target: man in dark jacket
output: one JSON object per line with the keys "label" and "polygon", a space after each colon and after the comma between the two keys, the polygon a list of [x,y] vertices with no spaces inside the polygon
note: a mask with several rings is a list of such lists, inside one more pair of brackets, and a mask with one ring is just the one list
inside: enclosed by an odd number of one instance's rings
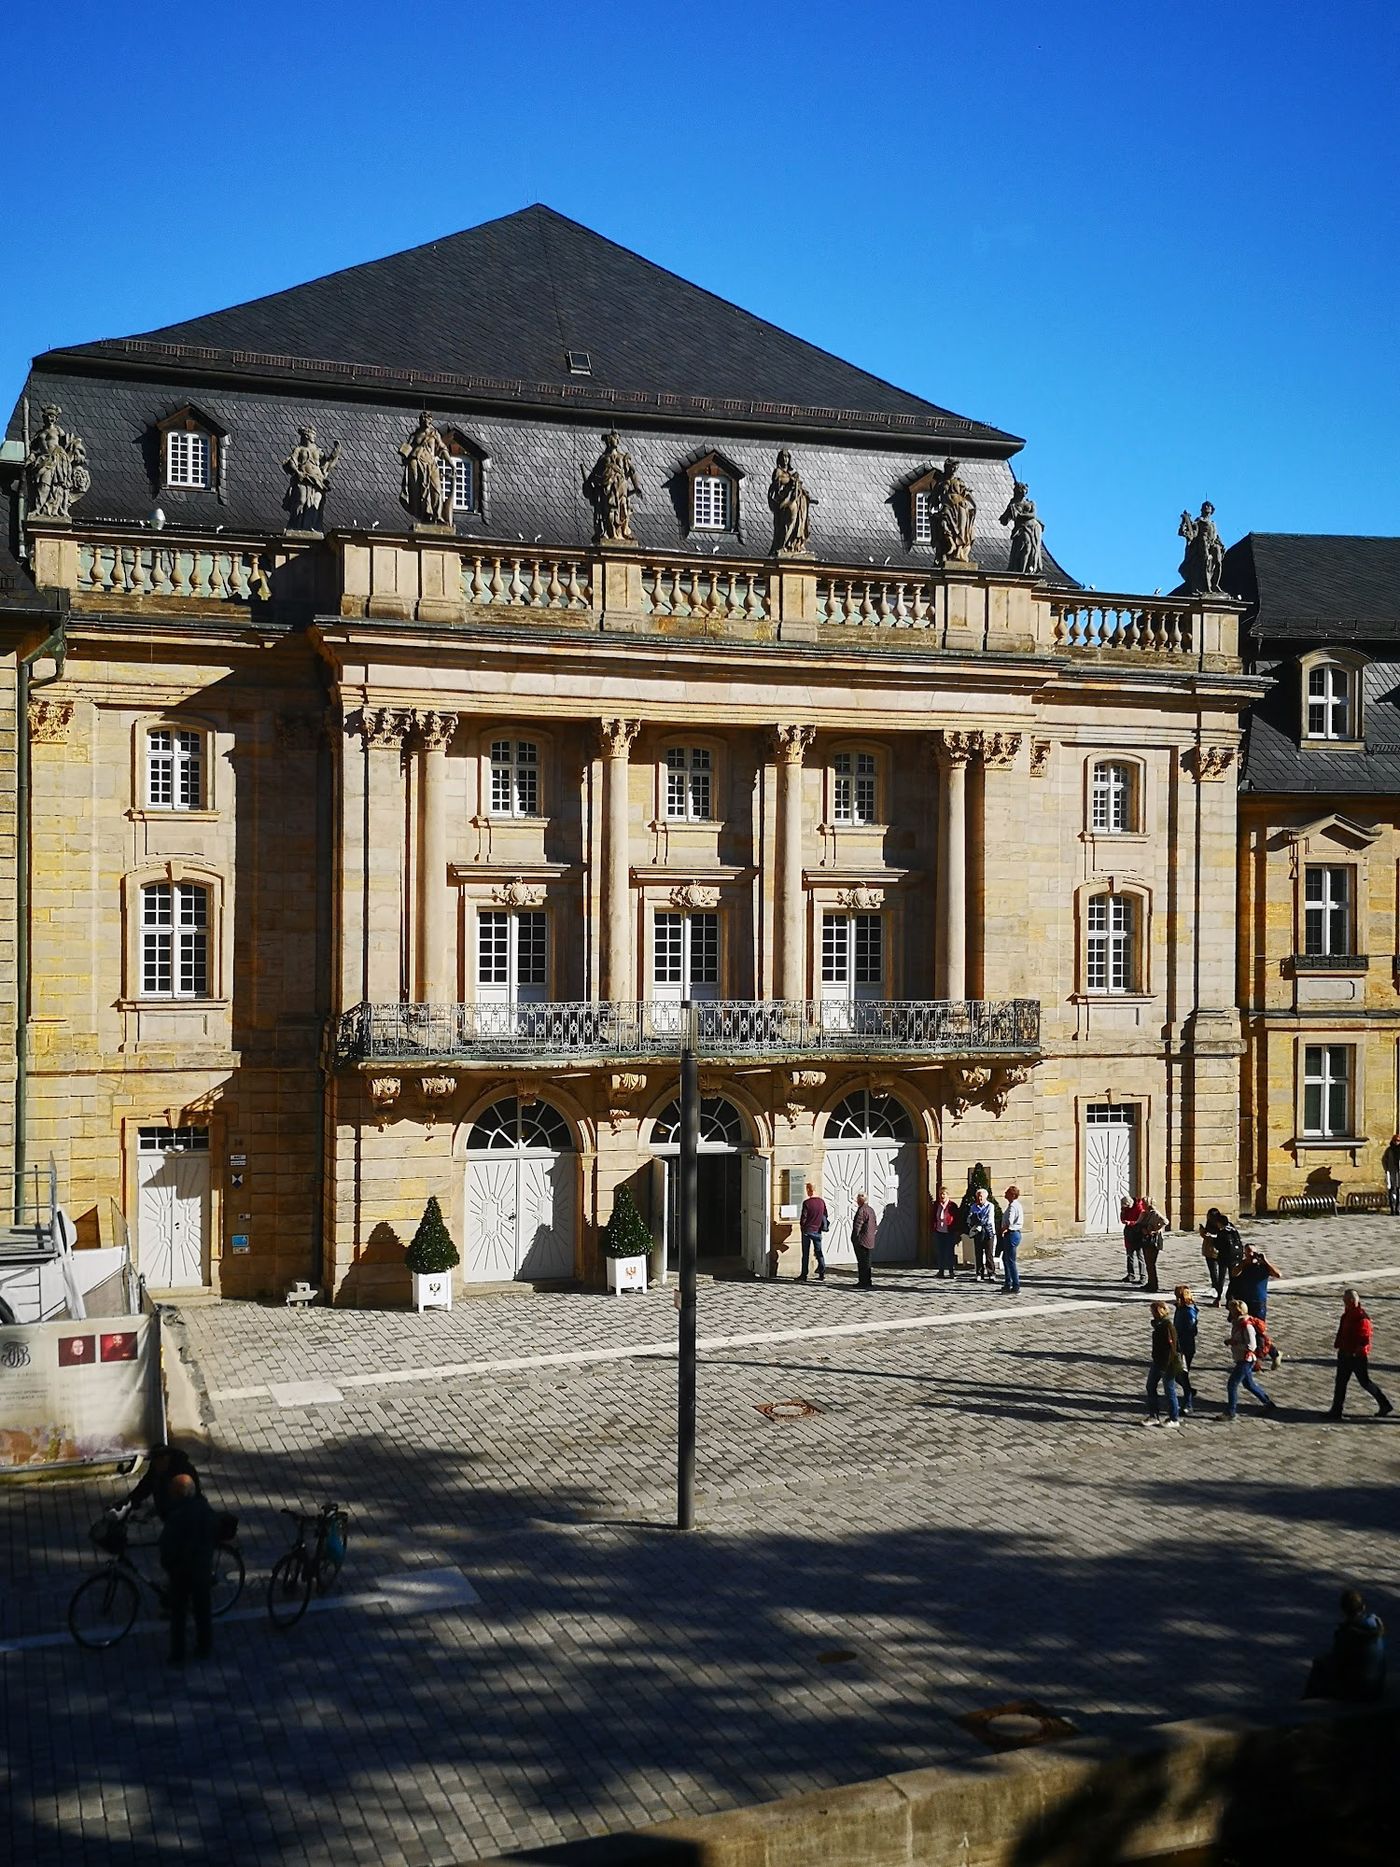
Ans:
{"label": "man in dark jacket", "polygon": [[186,1475],[192,1478],[196,1492],[200,1487],[198,1473],[186,1454],[177,1447],[158,1442],[150,1448],[147,1471],[129,1495],[127,1501],[128,1508],[136,1509],[148,1499],[152,1500],[157,1515],[164,1523],[171,1507],[171,1487],[176,1476]]}
{"label": "man in dark jacket", "polygon": [[179,1473],[170,1482],[168,1511],[159,1541],[159,1557],[169,1579],[167,1598],[170,1617],[170,1664],[182,1664],[185,1656],[185,1626],[187,1610],[194,1615],[197,1659],[207,1657],[211,1649],[211,1592],[216,1536],[216,1518],[208,1502],[197,1490],[195,1479],[188,1473]]}
{"label": "man in dark jacket", "polygon": [[1360,1592],[1348,1588],[1340,1597],[1342,1620],[1334,1633],[1331,1653],[1315,1660],[1304,1692],[1306,1698],[1320,1697],[1355,1702],[1377,1702],[1384,1698],[1386,1674],[1386,1641],[1384,1624],[1379,1616],[1369,1611]]}
{"label": "man in dark jacket", "polygon": [[868,1203],[864,1192],[856,1194],[856,1204],[852,1220],[851,1239],[855,1254],[859,1288],[872,1289],[871,1260],[876,1239],[877,1218],[874,1210]]}

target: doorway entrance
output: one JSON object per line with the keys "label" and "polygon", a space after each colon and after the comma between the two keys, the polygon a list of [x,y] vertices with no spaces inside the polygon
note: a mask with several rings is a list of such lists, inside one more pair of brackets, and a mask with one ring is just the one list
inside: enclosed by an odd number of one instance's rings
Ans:
{"label": "doorway entrance", "polygon": [[137,1172],[137,1256],[140,1269],[149,1287],[164,1290],[191,1290],[207,1288],[210,1187],[209,1133],[206,1127],[187,1126],[175,1128],[154,1126],[139,1128]]}
{"label": "doorway entrance", "polygon": [[875,1262],[914,1262],[918,1253],[919,1227],[918,1205],[919,1151],[912,1118],[896,1099],[861,1091],[845,1098],[832,1112],[826,1127],[823,1163],[823,1193],[832,1219],[826,1254],[829,1263],[850,1264],[855,1260],[850,1235],[857,1194],[863,1192],[876,1213],[877,1229],[873,1258]]}
{"label": "doorway entrance", "polygon": [[576,1194],[575,1153],[567,1120],[543,1101],[523,1102],[511,1096],[491,1105],[473,1125],[467,1141],[465,1281],[568,1280],[575,1275],[574,1251]]}
{"label": "doorway entrance", "polygon": [[1118,1229],[1121,1203],[1132,1197],[1139,1177],[1138,1112],[1135,1106],[1104,1104],[1085,1107],[1083,1143],[1084,1197],[1087,1231],[1104,1234]]}
{"label": "doorway entrance", "polygon": [[[770,1240],[769,1207],[769,1159],[747,1147],[743,1119],[736,1107],[724,1097],[706,1097],[701,1101],[699,1150],[697,1165],[697,1261],[713,1263],[740,1258],[755,1277],[767,1277]],[[652,1174],[653,1232],[660,1235],[663,1276],[676,1266],[679,1231],[679,1155],[680,1109],[678,1100],[671,1103],[655,1121],[652,1136],[653,1161]]]}

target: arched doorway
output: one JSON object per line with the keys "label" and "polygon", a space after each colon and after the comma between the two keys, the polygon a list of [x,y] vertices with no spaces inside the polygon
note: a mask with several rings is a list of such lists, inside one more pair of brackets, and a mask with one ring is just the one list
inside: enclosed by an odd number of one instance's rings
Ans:
{"label": "arched doorway", "polygon": [[574,1270],[576,1184],[574,1143],[566,1119],[547,1103],[507,1097],[488,1107],[470,1128],[466,1150],[466,1244],[464,1278],[468,1282],[573,1278]]}
{"label": "arched doorway", "polygon": [[874,1260],[882,1262],[912,1262],[917,1256],[919,1232],[918,1209],[919,1153],[913,1120],[898,1100],[862,1090],[847,1097],[833,1109],[826,1125],[824,1144],[823,1193],[831,1215],[831,1232],[826,1254],[829,1262],[853,1263],[850,1229],[857,1194],[863,1192],[878,1216]]}
{"label": "arched doorway", "polygon": [[[737,1107],[725,1097],[702,1097],[698,1159],[698,1259],[707,1260],[741,1259],[756,1277],[767,1276],[770,1239],[769,1202],[769,1159],[751,1149],[744,1119]],[[654,1155],[653,1208],[662,1218],[663,1271],[675,1266],[678,1244],[680,1107],[677,1099],[660,1112],[653,1125],[651,1144]]]}

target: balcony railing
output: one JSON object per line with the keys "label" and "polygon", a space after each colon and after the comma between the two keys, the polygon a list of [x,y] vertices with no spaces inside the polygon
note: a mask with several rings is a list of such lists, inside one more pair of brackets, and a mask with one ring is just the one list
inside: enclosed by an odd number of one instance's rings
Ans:
{"label": "balcony railing", "polygon": [[[523,1062],[669,1056],[679,1052],[683,1008],[672,1001],[556,1002],[530,1005],[361,1003],[340,1017],[334,1052],[338,1063],[416,1059]],[[1039,1045],[1040,1006],[1037,1000],[1005,1001],[873,1001],[854,1003],[823,1001],[717,1001],[696,1006],[696,1042],[700,1053],[714,1057],[780,1058],[815,1054],[907,1057],[1036,1052]]]}

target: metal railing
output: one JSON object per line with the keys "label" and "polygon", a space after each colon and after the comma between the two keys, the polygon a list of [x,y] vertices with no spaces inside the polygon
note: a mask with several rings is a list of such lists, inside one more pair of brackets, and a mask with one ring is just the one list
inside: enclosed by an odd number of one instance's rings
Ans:
{"label": "metal railing", "polygon": [[[679,1053],[683,1007],[672,1000],[520,1004],[359,1004],[339,1017],[335,1034],[336,1063],[399,1059],[528,1060],[666,1056]],[[1040,1004],[1034,999],[1005,1001],[717,1001],[695,1005],[696,1047],[707,1056],[781,1057],[817,1054],[902,1056],[1034,1052],[1040,1044]]]}

